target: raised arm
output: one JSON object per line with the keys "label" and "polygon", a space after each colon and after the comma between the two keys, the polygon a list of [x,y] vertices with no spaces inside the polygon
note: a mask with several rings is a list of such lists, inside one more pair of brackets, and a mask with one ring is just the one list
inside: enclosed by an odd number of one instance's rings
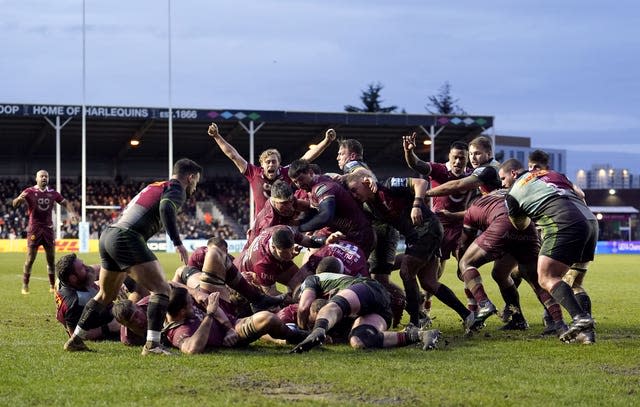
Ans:
{"label": "raised arm", "polygon": [[324,150],[336,139],[336,133],[334,129],[328,129],[325,134],[324,139],[319,143],[313,147],[308,150],[301,158],[310,162],[314,160],[319,157]]}
{"label": "raised arm", "polygon": [[237,150],[220,135],[217,125],[212,122],[208,129],[209,136],[213,138],[220,148],[223,153],[234,163],[240,172],[240,173],[244,174],[247,168],[248,163],[238,152]]}
{"label": "raised arm", "polygon": [[430,175],[431,171],[431,166],[429,163],[422,160],[417,157],[414,150],[415,150],[416,143],[415,142],[416,134],[415,132],[410,136],[403,136],[403,145],[405,161],[410,168],[419,173],[426,176]]}

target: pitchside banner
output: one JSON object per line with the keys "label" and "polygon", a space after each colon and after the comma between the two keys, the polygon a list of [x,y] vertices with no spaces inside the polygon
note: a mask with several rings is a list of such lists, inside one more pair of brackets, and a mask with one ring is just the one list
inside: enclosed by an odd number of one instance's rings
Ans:
{"label": "pitchside banner", "polygon": [[[640,241],[598,241],[596,249],[596,254],[640,254]],[[26,253],[27,243],[27,239],[0,239],[0,253],[19,252]],[[56,242],[56,251],[60,253],[76,252],[80,251],[80,239],[58,239]],[[166,240],[156,239],[152,239],[147,242],[147,246],[153,251],[163,252],[167,252],[167,244]],[[183,243],[188,251],[191,252],[201,246],[206,246],[208,240],[202,239],[196,240],[184,240]],[[240,240],[227,240],[230,253],[240,253],[246,242],[245,238]],[[98,239],[90,239],[88,242],[88,251],[94,253],[98,252]],[[404,251],[404,244],[398,244],[398,252]],[[38,251],[45,252],[41,246]]]}
{"label": "pitchside banner", "polygon": [[640,241],[598,241],[596,249],[596,254],[640,254]]}

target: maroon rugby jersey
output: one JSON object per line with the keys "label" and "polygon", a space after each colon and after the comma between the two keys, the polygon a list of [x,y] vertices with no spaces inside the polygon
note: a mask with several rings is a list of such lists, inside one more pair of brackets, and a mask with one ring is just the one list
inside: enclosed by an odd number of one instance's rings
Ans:
{"label": "maroon rugby jersey", "polygon": [[347,241],[338,241],[338,242],[326,245],[317,250],[315,253],[311,255],[307,263],[310,269],[314,272],[322,258],[329,256],[333,256],[341,260],[344,266],[344,270],[343,274],[354,276],[369,277],[369,269],[366,256],[360,248]]}
{"label": "maroon rugby jersey", "polygon": [[208,246],[200,246],[193,251],[189,257],[187,264],[188,266],[196,268],[199,270],[202,270],[206,254],[208,251]]}
{"label": "maroon rugby jersey", "polygon": [[61,203],[64,199],[60,193],[47,186],[44,191],[35,186],[27,188],[23,191],[25,194],[25,199],[27,203],[29,219],[29,229],[33,230],[34,227],[47,228],[53,228],[52,213],[55,203]]}
{"label": "maroon rugby jersey", "polygon": [[[276,283],[277,276],[296,264],[292,261],[282,261],[273,256],[269,248],[270,240],[274,232],[278,228],[287,226],[275,226],[263,230],[254,240],[247,250],[245,250],[234,260],[234,264],[240,272],[244,273],[251,272],[255,273],[258,284],[265,286],[270,286]],[[303,240],[303,235],[298,232],[294,232],[294,242],[299,243]]]}
{"label": "maroon rugby jersey", "polygon": [[247,163],[247,167],[243,175],[249,181],[251,189],[253,193],[254,205],[254,213],[258,214],[265,205],[270,196],[271,186],[275,181],[279,179],[291,184],[292,182],[288,175],[289,166],[280,167],[277,171],[276,176],[272,181],[265,177],[264,170],[261,166],[257,166],[253,164]]}
{"label": "maroon rugby jersey", "polygon": [[[436,214],[443,225],[444,226],[453,226],[451,220],[437,213],[440,211],[445,210],[454,213],[464,211],[466,208],[466,203],[470,192],[466,191],[461,193],[456,193],[444,196],[433,197],[433,205],[432,209]],[[466,172],[459,176],[457,176],[450,171],[446,164],[434,163],[429,163],[431,167],[431,171],[430,175],[431,181],[431,188],[434,188],[447,182],[453,180],[457,180],[465,177],[470,174]],[[460,225],[462,224],[462,220],[454,223]]]}
{"label": "maroon rugby jersey", "polygon": [[278,225],[288,225],[292,226],[298,213],[296,212],[289,216],[284,216],[275,210],[269,201],[267,201],[262,209],[256,216],[252,227],[249,229],[248,234],[247,242],[244,248],[248,248],[255,238],[258,235],[266,228]]}

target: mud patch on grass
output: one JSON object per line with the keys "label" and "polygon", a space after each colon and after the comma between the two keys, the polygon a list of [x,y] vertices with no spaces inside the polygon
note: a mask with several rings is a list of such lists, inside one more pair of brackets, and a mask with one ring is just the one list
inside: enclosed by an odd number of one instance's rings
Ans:
{"label": "mud patch on grass", "polygon": [[417,401],[410,398],[394,397],[378,397],[363,394],[357,395],[336,393],[332,387],[326,384],[302,384],[287,380],[274,380],[262,379],[258,380],[244,375],[234,377],[229,380],[229,384],[238,388],[249,390],[253,393],[258,393],[266,397],[284,402],[292,402],[317,401],[340,404],[362,404],[385,405],[402,405]]}

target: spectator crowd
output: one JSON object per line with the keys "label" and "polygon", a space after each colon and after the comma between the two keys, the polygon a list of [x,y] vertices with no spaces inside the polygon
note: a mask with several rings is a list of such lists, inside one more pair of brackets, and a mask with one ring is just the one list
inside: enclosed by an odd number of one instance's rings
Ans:
{"label": "spectator crowd", "polygon": [[[186,239],[208,239],[213,236],[225,239],[243,239],[249,226],[248,183],[243,177],[214,177],[203,181],[194,195],[187,201],[178,218],[180,229]],[[86,206],[111,206],[120,208],[108,209],[88,209],[86,213],[91,239],[98,239],[103,230],[118,217],[119,213],[142,188],[149,183],[149,180],[137,181],[115,179],[111,181],[101,180],[87,180]],[[28,221],[27,206],[12,208],[11,199],[16,196],[26,187],[32,184],[32,181],[25,182],[15,178],[2,178],[0,182],[0,193],[3,198],[0,202],[0,239],[26,238]],[[68,179],[63,179],[61,183],[61,192],[79,212],[81,208],[81,183]],[[196,217],[197,202],[213,202],[224,215],[224,221],[211,217]],[[67,221],[63,218],[60,238],[78,238],[78,224]],[[55,180],[50,184],[55,187]]]}

